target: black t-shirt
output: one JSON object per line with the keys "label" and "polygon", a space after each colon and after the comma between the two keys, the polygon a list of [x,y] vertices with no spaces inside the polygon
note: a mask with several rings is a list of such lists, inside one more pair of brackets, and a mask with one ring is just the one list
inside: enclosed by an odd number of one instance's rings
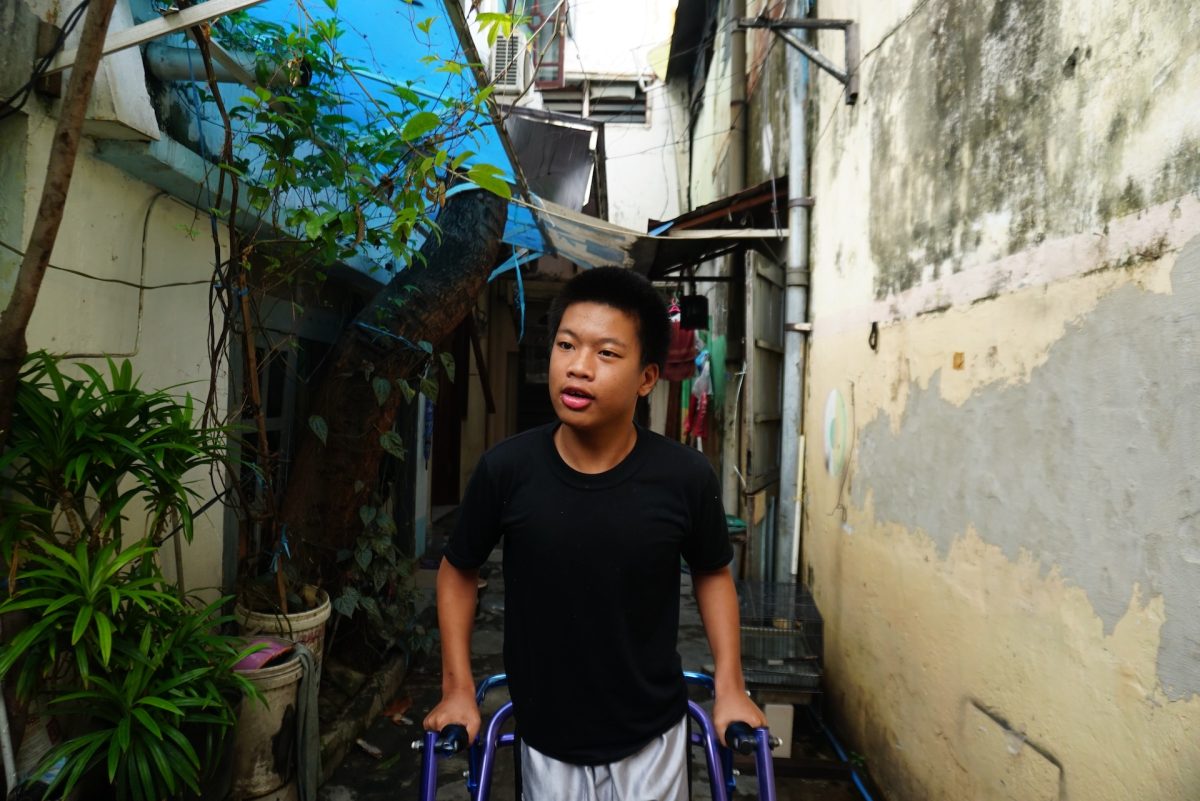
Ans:
{"label": "black t-shirt", "polygon": [[464,570],[479,567],[502,537],[505,602],[504,660],[520,736],[533,748],[556,759],[577,764],[604,764],[627,757],[678,722],[685,715],[687,694],[677,649],[681,555],[696,572],[727,566],[732,557],[717,477],[702,454],[640,427],[633,451],[611,471],[592,475],[576,472],[561,459],[552,439],[557,422],[507,439],[482,457],[467,488],[456,527],[445,554],[450,563]]}

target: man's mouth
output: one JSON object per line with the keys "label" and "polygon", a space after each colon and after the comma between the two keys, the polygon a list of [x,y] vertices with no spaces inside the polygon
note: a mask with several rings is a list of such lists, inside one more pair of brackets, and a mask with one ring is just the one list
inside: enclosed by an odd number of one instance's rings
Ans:
{"label": "man's mouth", "polygon": [[593,402],[594,397],[582,389],[572,387],[568,387],[563,389],[560,395],[562,404],[569,409],[576,411],[580,411],[588,407]]}

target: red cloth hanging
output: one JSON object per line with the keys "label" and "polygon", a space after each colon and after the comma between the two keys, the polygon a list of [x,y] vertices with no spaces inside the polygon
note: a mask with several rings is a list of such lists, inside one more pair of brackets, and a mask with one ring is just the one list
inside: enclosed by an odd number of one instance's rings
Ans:
{"label": "red cloth hanging", "polygon": [[669,347],[666,366],[664,364],[662,377],[668,381],[681,381],[692,377],[695,372],[694,360],[697,354],[695,333],[691,330],[682,329],[676,320],[672,324],[672,335]]}

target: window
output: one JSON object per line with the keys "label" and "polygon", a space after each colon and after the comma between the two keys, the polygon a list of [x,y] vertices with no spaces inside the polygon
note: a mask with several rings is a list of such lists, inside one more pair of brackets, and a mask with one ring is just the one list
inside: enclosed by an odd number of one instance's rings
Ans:
{"label": "window", "polygon": [[536,72],[534,77],[536,87],[540,89],[561,89],[564,85],[564,37],[562,33],[566,26],[567,3],[556,0],[512,0],[515,12],[529,16],[529,30],[537,33],[532,42],[532,57]]}
{"label": "window", "polygon": [[616,80],[604,81],[596,80],[583,82],[552,91],[543,91],[543,101],[547,110],[581,117],[603,123],[620,124],[647,124],[646,97],[638,82],[629,80]]}

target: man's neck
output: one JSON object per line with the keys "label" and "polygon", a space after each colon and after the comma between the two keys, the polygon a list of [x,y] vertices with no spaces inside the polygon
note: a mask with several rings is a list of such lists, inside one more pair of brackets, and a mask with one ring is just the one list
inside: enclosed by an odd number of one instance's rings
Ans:
{"label": "man's neck", "polygon": [[637,442],[637,428],[630,422],[618,429],[593,432],[583,432],[564,424],[559,425],[554,434],[554,444],[560,456],[567,465],[579,473],[596,474],[605,472],[615,467],[628,456]]}

